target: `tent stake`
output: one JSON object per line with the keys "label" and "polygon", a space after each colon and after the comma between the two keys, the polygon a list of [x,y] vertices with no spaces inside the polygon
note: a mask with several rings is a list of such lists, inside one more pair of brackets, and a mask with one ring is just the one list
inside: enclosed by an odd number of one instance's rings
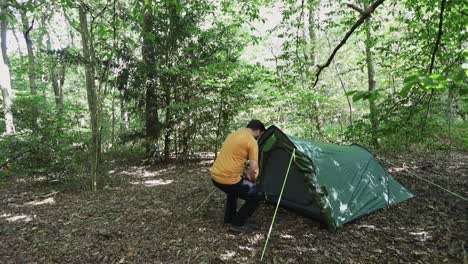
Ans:
{"label": "tent stake", "polygon": [[276,207],[272,220],[267,237],[262,253],[261,257],[261,261],[262,261],[267,247],[268,243],[272,230],[276,216],[280,203],[285,185],[289,174],[290,167],[292,163],[292,160],[295,159],[295,148],[293,148],[293,150],[290,161],[288,167],[283,183],[279,197],[277,203]]}

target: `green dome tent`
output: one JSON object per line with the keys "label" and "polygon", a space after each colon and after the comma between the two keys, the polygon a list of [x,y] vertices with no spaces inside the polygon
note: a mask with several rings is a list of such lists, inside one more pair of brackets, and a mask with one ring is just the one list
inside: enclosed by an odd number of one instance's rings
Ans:
{"label": "green dome tent", "polygon": [[260,173],[257,182],[260,190],[264,193],[266,200],[275,203],[277,202],[294,148],[296,149],[280,204],[281,206],[299,211],[307,216],[315,218],[325,223],[330,230],[334,230],[346,223],[368,214],[376,210],[393,205],[414,197],[415,196],[391,177],[368,150],[358,145],[342,146],[301,139],[293,136],[288,136],[275,126],[270,126],[259,140],[259,151]]}

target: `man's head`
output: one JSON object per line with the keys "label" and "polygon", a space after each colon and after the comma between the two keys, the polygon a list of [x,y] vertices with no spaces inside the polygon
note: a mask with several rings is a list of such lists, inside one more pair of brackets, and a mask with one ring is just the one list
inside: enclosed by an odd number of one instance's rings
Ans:
{"label": "man's head", "polygon": [[262,135],[265,130],[265,126],[261,121],[254,119],[253,119],[247,124],[247,128],[249,128],[252,130],[253,134],[254,137],[257,138]]}

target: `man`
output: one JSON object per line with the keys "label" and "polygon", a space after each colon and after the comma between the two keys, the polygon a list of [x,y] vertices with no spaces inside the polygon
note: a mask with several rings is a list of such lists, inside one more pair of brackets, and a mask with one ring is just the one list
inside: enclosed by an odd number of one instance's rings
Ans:
{"label": "man", "polygon": [[[251,120],[248,124],[246,128],[242,128],[228,135],[222,146],[220,152],[211,169],[211,177],[215,186],[223,191],[227,194],[227,198],[224,218],[224,222],[231,224],[234,231],[243,232],[248,232],[256,228],[253,224],[247,223],[247,219],[254,213],[259,204],[259,199],[255,183],[259,172],[258,163],[258,147],[256,139],[262,135],[265,130],[264,124],[258,120]],[[250,163],[250,172],[246,173],[246,177],[242,179],[247,159]],[[245,199],[245,203],[237,212],[237,198]]]}

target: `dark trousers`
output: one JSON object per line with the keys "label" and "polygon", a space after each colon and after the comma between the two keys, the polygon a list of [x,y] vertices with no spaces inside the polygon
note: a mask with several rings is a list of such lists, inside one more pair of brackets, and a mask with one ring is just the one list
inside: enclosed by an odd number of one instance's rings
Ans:
{"label": "dark trousers", "polygon": [[[231,185],[223,184],[213,181],[214,185],[221,190],[226,193],[227,197],[224,219],[224,223],[232,223],[233,225],[240,226],[244,225],[247,219],[252,215],[259,205],[259,196],[257,192],[256,185],[248,180],[243,179],[239,183]],[[237,211],[237,202],[238,198],[245,200],[245,204]]]}

